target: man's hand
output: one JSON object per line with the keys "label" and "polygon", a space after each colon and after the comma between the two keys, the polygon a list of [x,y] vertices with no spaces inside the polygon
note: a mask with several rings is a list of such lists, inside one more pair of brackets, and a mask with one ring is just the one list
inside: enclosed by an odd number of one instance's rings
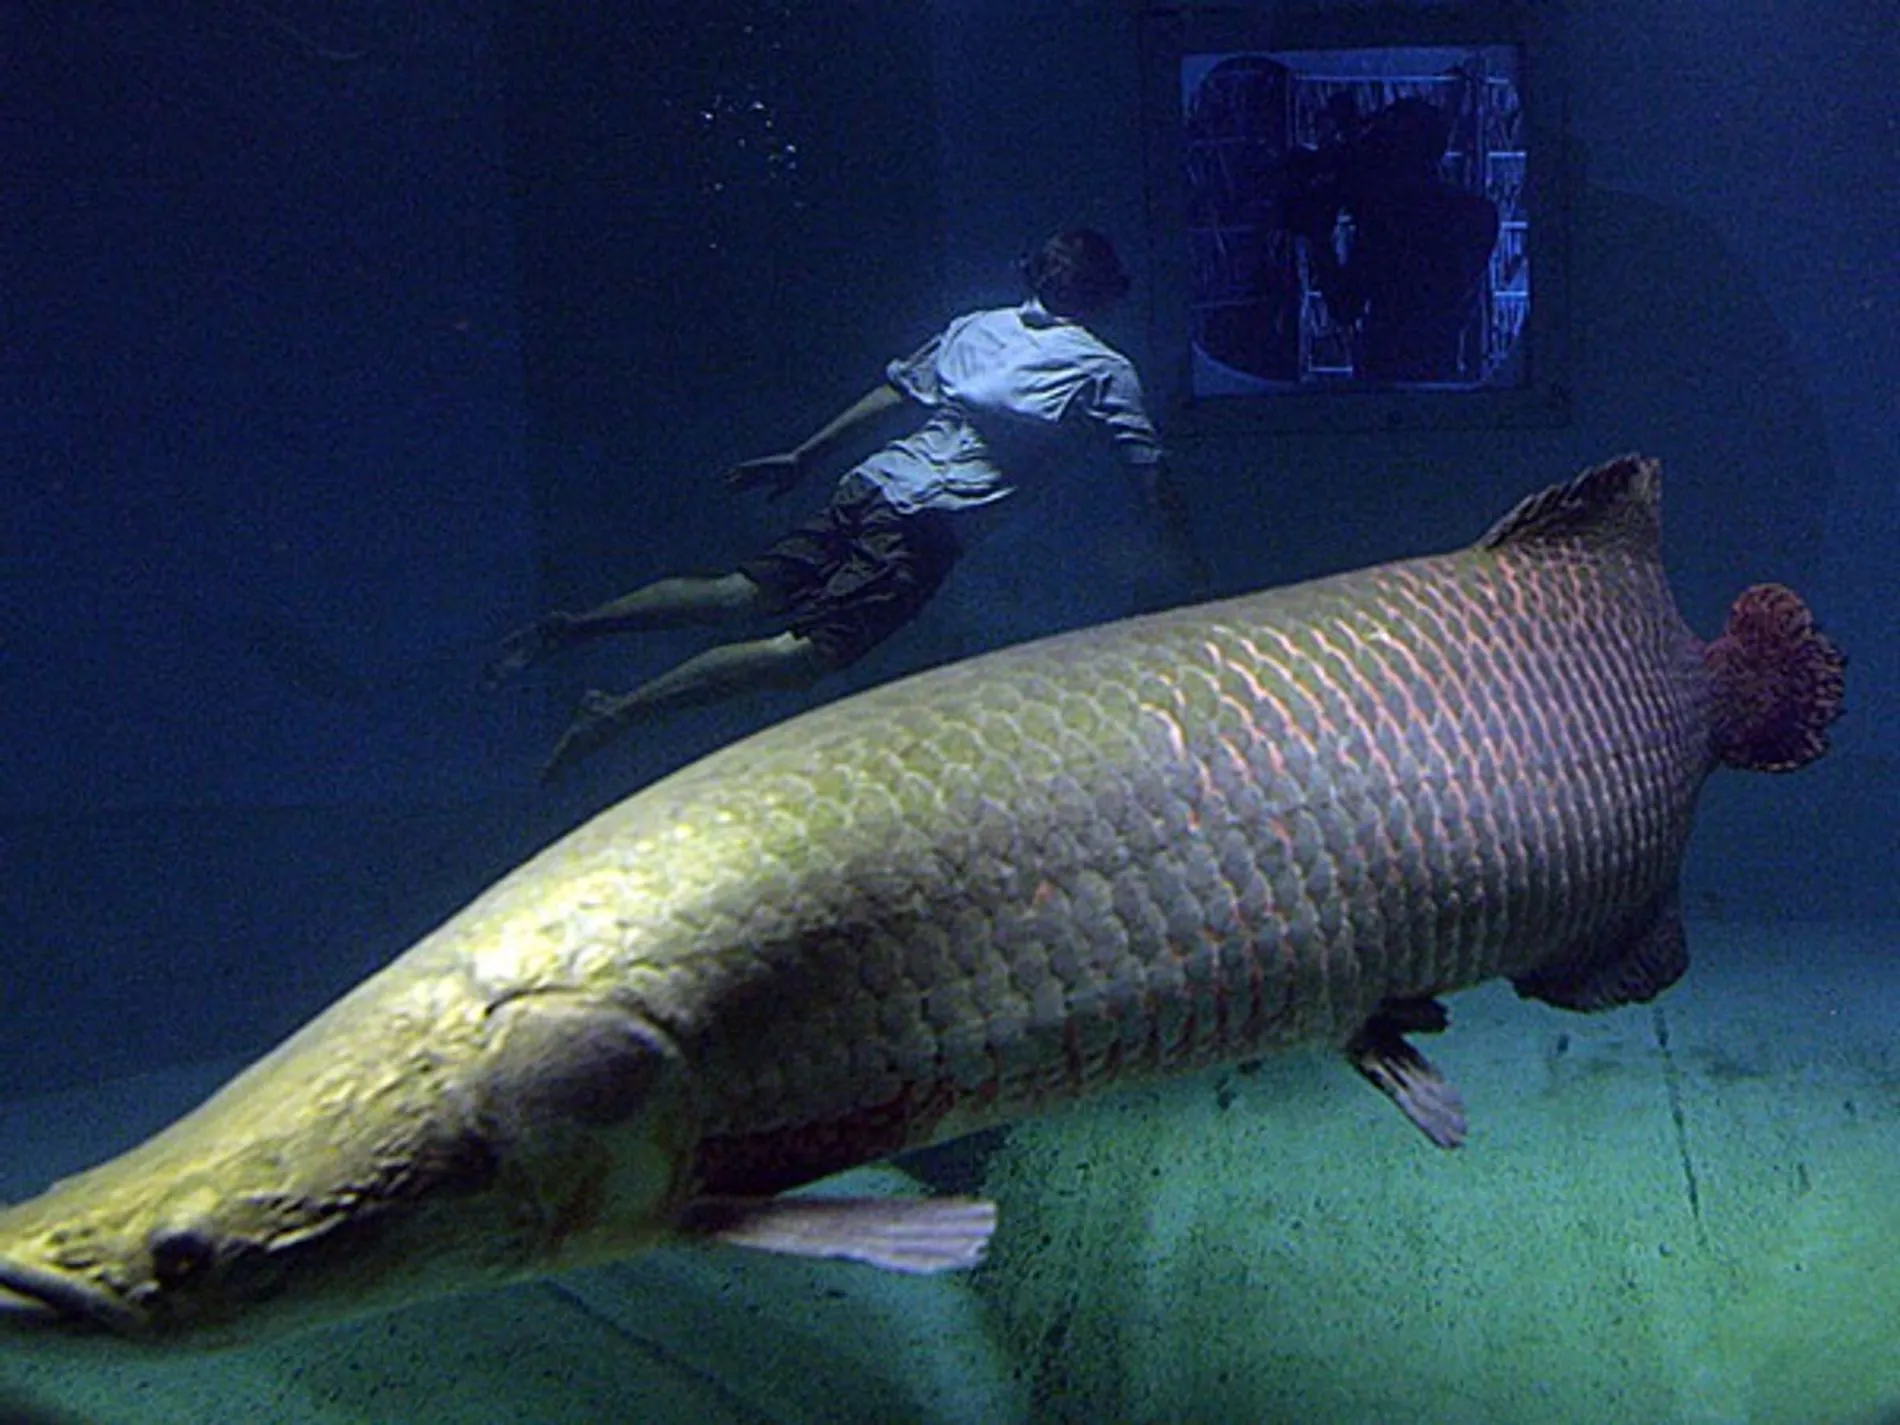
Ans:
{"label": "man's hand", "polygon": [[1212,590],[1212,572],[1201,551],[1193,529],[1186,499],[1177,481],[1163,464],[1157,462],[1144,471],[1143,490],[1151,509],[1158,518],[1163,546],[1187,587],[1188,596],[1195,602],[1209,597]]}
{"label": "man's hand", "polygon": [[806,464],[802,457],[795,451],[755,458],[736,465],[724,473],[723,481],[728,489],[740,490],[759,485],[768,486],[768,498],[778,499],[792,491],[801,481],[806,473]]}

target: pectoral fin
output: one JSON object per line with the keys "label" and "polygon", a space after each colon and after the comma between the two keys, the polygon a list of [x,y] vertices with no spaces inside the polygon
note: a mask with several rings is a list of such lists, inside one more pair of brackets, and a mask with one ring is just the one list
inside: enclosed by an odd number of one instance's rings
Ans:
{"label": "pectoral fin", "polygon": [[710,1197],[689,1203],[679,1227],[686,1233],[739,1246],[788,1255],[852,1260],[892,1271],[923,1274],[974,1267],[981,1260],[996,1224],[995,1204],[971,1198],[852,1198],[796,1197],[763,1198]]}
{"label": "pectoral fin", "polygon": [[1376,1012],[1347,1046],[1347,1055],[1359,1072],[1396,1103],[1403,1113],[1440,1148],[1455,1148],[1465,1140],[1467,1123],[1461,1098],[1454,1086],[1403,1036],[1408,1032],[1439,1032],[1449,1019],[1444,1007],[1434,1000],[1389,1001]]}

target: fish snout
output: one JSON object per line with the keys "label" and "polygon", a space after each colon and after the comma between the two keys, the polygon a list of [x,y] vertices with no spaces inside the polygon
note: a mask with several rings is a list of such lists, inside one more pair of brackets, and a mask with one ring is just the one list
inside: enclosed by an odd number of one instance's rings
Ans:
{"label": "fish snout", "polygon": [[0,1258],[0,1332],[53,1331],[74,1334],[104,1333],[123,1336],[141,1335],[146,1322],[143,1313],[113,1290],[72,1272]]}
{"label": "fish snout", "polygon": [[40,1199],[0,1216],[0,1335],[109,1336],[152,1343],[197,1331],[216,1310],[223,1269],[242,1243],[195,1210],[203,1206],[202,1189],[161,1199],[156,1210],[130,1211],[116,1192],[113,1173],[99,1169],[58,1184]]}

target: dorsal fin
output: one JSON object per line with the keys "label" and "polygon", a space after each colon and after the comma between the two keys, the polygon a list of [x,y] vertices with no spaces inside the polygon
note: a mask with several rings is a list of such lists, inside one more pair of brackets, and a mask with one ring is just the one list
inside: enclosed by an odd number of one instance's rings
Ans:
{"label": "dorsal fin", "polygon": [[1490,529],[1479,542],[1479,548],[1492,549],[1559,543],[1577,543],[1604,550],[1619,549],[1638,558],[1660,560],[1660,461],[1630,453],[1584,471],[1571,480],[1525,498]]}

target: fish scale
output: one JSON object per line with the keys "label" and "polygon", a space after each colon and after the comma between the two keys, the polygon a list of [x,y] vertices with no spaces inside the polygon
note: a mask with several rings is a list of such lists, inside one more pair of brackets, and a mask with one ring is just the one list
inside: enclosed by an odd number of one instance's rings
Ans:
{"label": "fish scale", "polygon": [[[1672,882],[1698,784],[1711,765],[1695,642],[1652,573],[1616,550],[1601,560],[1479,548],[1045,642],[878,689],[712,758],[630,808],[666,825],[719,819],[745,827],[753,798],[787,810],[714,851],[736,863],[706,894],[744,898],[724,952],[695,930],[676,945],[698,988],[679,1006],[647,1006],[688,1039],[708,1093],[707,1136],[766,1135],[802,1176],[833,1164],[800,1157],[797,1136],[841,1142],[833,1128],[882,1111],[905,1128],[899,1147],[1021,1112],[1131,1074],[1165,1071],[1312,1039],[1344,1042],[1384,999],[1437,995],[1609,935]],[[785,865],[804,907],[762,901],[743,864],[760,857]],[[761,1025],[726,1000],[754,980],[771,984],[773,1015]],[[644,934],[640,950],[662,975],[667,949]],[[698,976],[710,956],[729,966],[723,977]],[[825,805],[819,826],[790,809]]]}
{"label": "fish scale", "polygon": [[996,1222],[992,1206],[957,1198],[871,1202],[773,1195],[828,1173],[1134,1079],[1308,1043],[1338,1048],[1436,1144],[1456,1147],[1467,1128],[1458,1094],[1406,1038],[1445,1027],[1440,994],[1505,976],[1524,994],[1583,1011],[1652,998],[1687,968],[1676,882],[1700,784],[1717,765],[1787,771],[1820,757],[1842,700],[1842,660],[1795,594],[1768,584],[1740,595],[1719,638],[1701,645],[1678,616],[1660,569],[1657,467],[1625,457],[1523,501],[1472,548],[1062,636],[946,667],[842,700],[745,739],[632,796],[533,858],[164,1132],[0,1215],[0,1330],[102,1330],[150,1340],[223,1340],[695,1239],[928,1272],[975,1262]]}

